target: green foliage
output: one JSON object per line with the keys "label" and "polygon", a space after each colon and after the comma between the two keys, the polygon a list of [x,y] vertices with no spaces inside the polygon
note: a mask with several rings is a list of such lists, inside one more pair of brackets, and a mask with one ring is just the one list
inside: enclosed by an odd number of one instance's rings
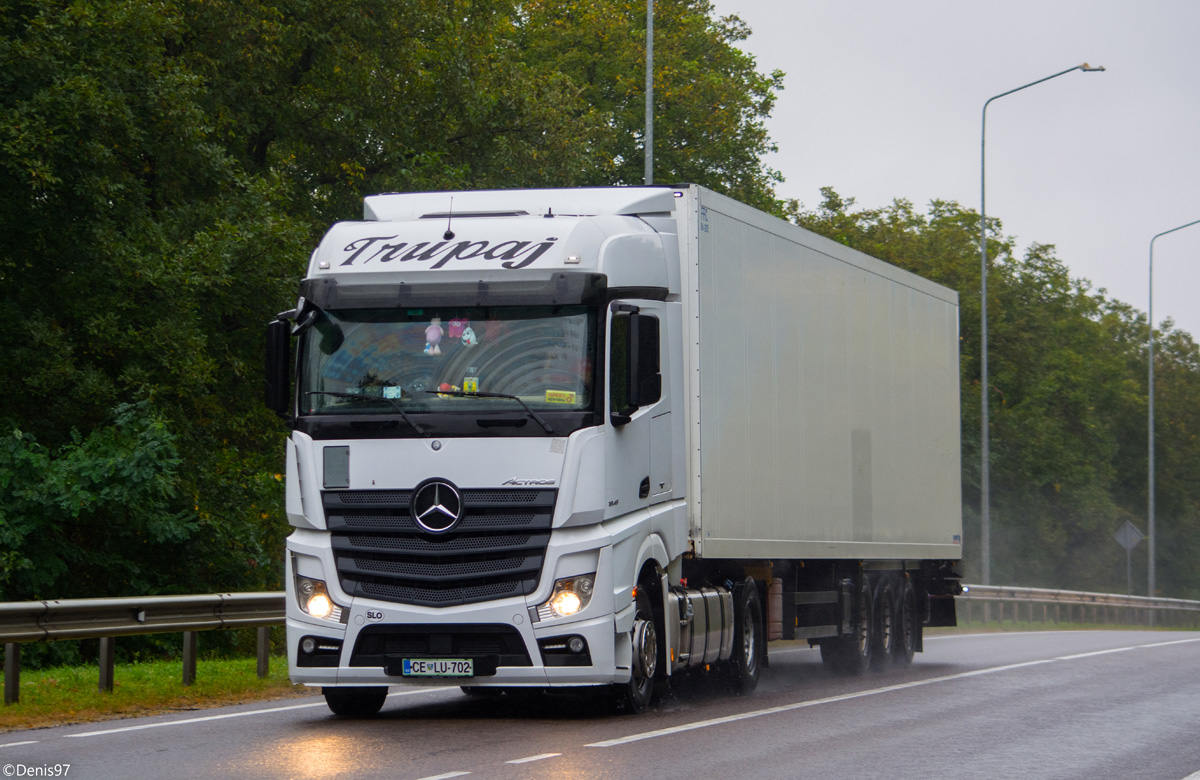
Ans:
{"label": "green foliage", "polygon": [[[627,0],[561,4],[476,0],[230,2],[226,0],[0,0],[0,258],[0,317],[11,330],[0,343],[3,523],[0,527],[0,598],[13,599],[279,588],[284,534],[281,426],[260,404],[263,324],[291,304],[310,249],[331,222],[358,217],[364,194],[391,191],[640,183],[644,4]],[[777,175],[759,162],[771,145],[762,126],[782,76],[762,76],[735,46],[747,33],[738,20],[713,20],[706,0],[670,0],[657,4],[659,179],[692,179],[770,208]],[[590,64],[585,49],[596,34],[614,48]]]}
{"label": "green foliage", "polygon": [[[1001,237],[1001,223],[989,219],[989,418],[993,581],[1016,585],[1121,591],[1125,585],[1125,554],[1112,535],[1128,519],[1145,531],[1147,418],[1146,318],[1130,307],[1091,290],[1086,280],[1072,279],[1050,245],[1033,244],[1022,257],[1013,256],[1013,240]],[[979,577],[980,391],[979,215],[952,202],[933,201],[927,214],[917,213],[910,202],[898,200],[885,209],[853,210],[854,202],[826,187],[821,207],[808,211],[789,203],[788,216],[803,226],[957,290],[960,296],[962,433],[967,577]],[[1163,593],[1182,598],[1200,591],[1195,562],[1200,559],[1200,482],[1196,478],[1200,455],[1200,419],[1195,402],[1200,381],[1200,352],[1187,334],[1174,330],[1165,322],[1156,359],[1157,478],[1159,579]],[[1145,544],[1134,576],[1145,582]]]}
{"label": "green foliage", "polygon": [[161,421],[148,416],[146,402],[117,407],[113,426],[94,429],[86,438],[74,433],[71,440],[54,452],[38,444],[30,434],[15,430],[0,438],[0,577],[0,599],[17,601],[57,597],[60,592],[77,588],[114,595],[135,595],[173,587],[181,572],[172,563],[193,557],[186,545],[199,534],[199,522],[180,494],[178,453],[175,439]]}
{"label": "green foliage", "polygon": [[[776,149],[762,124],[773,108],[776,93],[783,88],[783,73],[776,71],[766,76],[756,71],[754,59],[736,47],[751,31],[738,17],[714,18],[709,0],[661,0],[654,5],[654,182],[659,183],[696,182],[768,211],[777,208],[773,188],[782,178],[763,164],[763,156]],[[588,109],[585,119],[600,120],[597,129],[588,135],[588,164],[570,181],[575,184],[644,183],[645,70],[646,6],[645,0],[536,0],[522,5],[525,16],[517,38],[526,60],[566,75],[577,86]]]}

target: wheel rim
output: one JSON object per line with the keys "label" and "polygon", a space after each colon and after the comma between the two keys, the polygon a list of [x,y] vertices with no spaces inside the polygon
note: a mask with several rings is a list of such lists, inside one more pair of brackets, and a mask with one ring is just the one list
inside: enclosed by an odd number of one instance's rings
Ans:
{"label": "wheel rim", "polygon": [[655,629],[652,621],[639,619],[635,621],[634,634],[635,641],[634,654],[635,658],[634,671],[635,685],[642,687],[643,682],[647,684],[654,679],[657,669],[657,641]]}
{"label": "wheel rim", "polygon": [[745,671],[752,676],[757,670],[756,631],[755,632],[756,622],[752,610],[746,609],[744,614],[742,630],[743,638],[743,660]]}

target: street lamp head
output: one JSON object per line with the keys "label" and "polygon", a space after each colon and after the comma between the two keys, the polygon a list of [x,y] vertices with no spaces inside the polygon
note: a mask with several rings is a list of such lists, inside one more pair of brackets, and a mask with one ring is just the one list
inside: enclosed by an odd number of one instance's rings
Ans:
{"label": "street lamp head", "polygon": [[1085,72],[1094,72],[1098,71],[1102,72],[1106,69],[1102,66],[1091,66],[1085,62],[1079,66],[1078,65],[1079,69]]}

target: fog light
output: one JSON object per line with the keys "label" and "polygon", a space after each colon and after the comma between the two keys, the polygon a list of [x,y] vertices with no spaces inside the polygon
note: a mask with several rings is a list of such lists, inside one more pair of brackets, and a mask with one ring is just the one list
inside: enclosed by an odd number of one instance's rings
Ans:
{"label": "fog light", "polygon": [[307,637],[302,640],[300,647],[301,651],[307,654],[313,653],[316,649],[316,643],[314,639],[310,637]]}
{"label": "fog light", "polygon": [[586,644],[582,637],[576,636],[571,636],[567,643],[568,649],[573,653],[577,654],[583,652],[586,648]]}

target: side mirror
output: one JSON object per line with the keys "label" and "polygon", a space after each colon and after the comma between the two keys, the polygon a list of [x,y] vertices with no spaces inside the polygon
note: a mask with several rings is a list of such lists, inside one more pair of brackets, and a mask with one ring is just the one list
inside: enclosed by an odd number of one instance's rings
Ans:
{"label": "side mirror", "polygon": [[630,422],[632,414],[641,407],[655,403],[661,398],[660,346],[659,321],[657,317],[640,313],[635,307],[621,306],[613,313],[611,328],[610,416],[613,424],[619,426]]}
{"label": "side mirror", "polygon": [[289,357],[291,323],[285,320],[276,319],[267,326],[265,380],[265,406],[283,417],[288,415],[290,404],[290,392]]}

